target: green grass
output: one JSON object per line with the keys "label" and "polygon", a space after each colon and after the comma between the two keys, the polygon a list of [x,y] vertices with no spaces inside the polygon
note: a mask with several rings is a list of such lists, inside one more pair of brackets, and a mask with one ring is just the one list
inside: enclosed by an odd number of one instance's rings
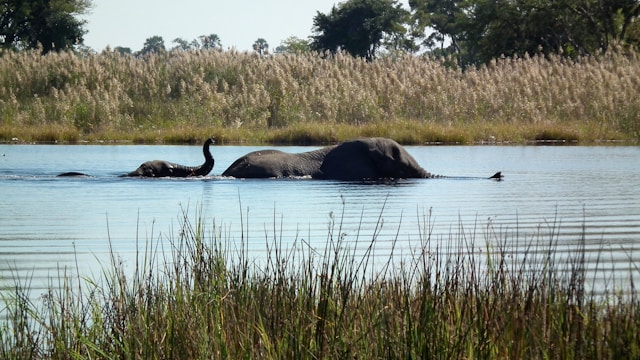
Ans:
{"label": "green grass", "polygon": [[[432,237],[430,219],[426,217],[419,246],[401,260],[393,256],[395,245],[383,254],[375,252],[375,237],[362,244],[367,251],[358,254],[350,245],[354,235],[344,234],[337,215],[329,228],[324,249],[311,249],[303,239],[291,239],[285,247],[275,225],[273,233],[265,235],[266,254],[258,260],[250,257],[244,233],[231,235],[226,228],[197,215],[192,219],[185,213],[180,230],[166,239],[149,239],[141,250],[134,270],[124,269],[114,252],[99,278],[75,278],[62,271],[60,284],[53,284],[40,306],[33,303],[28,281],[16,281],[14,288],[2,290],[2,306],[7,317],[0,326],[0,357],[10,359],[52,358],[57,359],[124,358],[128,359],[279,358],[601,358],[638,358],[640,354],[640,304],[632,283],[629,292],[606,288],[599,296],[588,292],[584,241],[567,252],[557,253],[557,231],[527,240],[518,253],[511,253],[513,244],[523,245],[524,240],[489,223],[484,234],[462,230],[452,232],[443,244]],[[158,240],[171,245],[162,252]],[[486,241],[487,245],[479,254],[476,248]]]}

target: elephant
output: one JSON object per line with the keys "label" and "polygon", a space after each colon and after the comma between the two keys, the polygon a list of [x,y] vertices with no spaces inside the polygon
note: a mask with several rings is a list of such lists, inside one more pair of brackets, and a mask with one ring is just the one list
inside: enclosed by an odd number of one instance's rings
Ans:
{"label": "elephant", "polygon": [[66,172],[55,175],[58,177],[92,177],[89,175],[84,173],[72,171],[68,172]]}
{"label": "elephant", "polygon": [[[344,142],[312,151],[301,153],[287,153],[276,150],[269,150],[255,151],[243,156],[230,165],[221,176],[240,178],[263,178],[308,177],[318,179],[352,181],[412,178],[438,178],[443,176],[432,174],[423,169],[411,155],[402,146],[392,139],[384,138],[361,138]],[[502,174],[498,172],[489,178],[498,180],[502,179]]]}
{"label": "elephant", "polygon": [[200,166],[187,166],[161,160],[148,161],[141,164],[137,169],[122,176],[125,177],[183,177],[206,176],[213,169],[214,163],[214,159],[211,154],[209,147],[214,141],[212,137],[206,140],[203,146],[203,153],[206,161]]}

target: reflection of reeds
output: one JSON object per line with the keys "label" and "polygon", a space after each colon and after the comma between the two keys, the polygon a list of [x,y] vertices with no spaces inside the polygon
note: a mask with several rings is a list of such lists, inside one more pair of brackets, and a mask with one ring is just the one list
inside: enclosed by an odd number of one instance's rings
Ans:
{"label": "reflection of reeds", "polygon": [[0,56],[0,141],[16,137],[29,140],[126,139],[137,141],[198,141],[213,135],[221,141],[319,142],[341,140],[355,136],[376,135],[403,139],[405,143],[549,140],[637,139],[639,132],[640,100],[637,91],[640,84],[640,58],[635,54],[608,53],[599,57],[571,60],[555,57],[544,59],[540,57],[498,60],[481,68],[462,71],[445,67],[442,61],[419,57],[407,57],[369,62],[341,55],[326,60],[311,54],[262,57],[247,53],[213,51],[191,52],[171,52],[140,58],[108,52],[83,57],[69,53],[54,53],[44,56],[28,51],[16,53],[4,51]]}
{"label": "reflection of reeds", "polygon": [[130,276],[113,252],[110,264],[105,264],[103,279],[76,280],[62,272],[60,284],[54,284],[39,306],[30,301],[29,285],[18,281],[14,289],[4,289],[2,300],[6,322],[0,326],[1,358],[30,358],[459,358],[636,358],[640,356],[640,305],[632,282],[629,292],[606,289],[597,296],[587,291],[584,240],[574,249],[557,256],[557,230],[555,224],[548,237],[523,242],[515,235],[489,223],[481,241],[461,226],[444,241],[433,239],[430,215],[425,218],[420,242],[411,253],[399,258],[393,242],[383,255],[375,253],[376,234],[382,225],[382,213],[372,239],[358,245],[358,234],[344,234],[339,216],[332,216],[324,249],[314,249],[303,238],[284,244],[275,221],[273,233],[265,235],[267,253],[260,259],[249,259],[244,226],[239,238],[217,223],[207,230],[202,215],[192,222],[186,212],[179,233],[169,235],[170,249],[162,248],[162,242],[148,241]]}

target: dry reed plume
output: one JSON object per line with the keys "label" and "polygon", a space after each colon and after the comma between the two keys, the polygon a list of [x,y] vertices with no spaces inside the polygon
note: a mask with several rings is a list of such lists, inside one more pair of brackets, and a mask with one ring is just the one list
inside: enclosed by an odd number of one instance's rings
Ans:
{"label": "dry reed plume", "polygon": [[334,141],[357,135],[378,135],[395,137],[404,142],[418,143],[430,141],[456,142],[493,141],[519,141],[560,138],[567,140],[638,139],[640,132],[640,57],[636,54],[609,53],[600,57],[582,58],[575,61],[557,57],[546,59],[539,57],[497,60],[485,67],[463,71],[446,67],[444,61],[412,56],[368,62],[342,54],[328,59],[311,54],[262,57],[248,53],[211,51],[193,52],[175,51],[141,58],[109,52],[84,57],[71,53],[53,53],[43,57],[34,52],[2,52],[0,60],[0,141],[7,141],[14,137],[38,141],[90,139],[131,139],[168,138],[200,140],[212,134],[223,140],[292,141]]}

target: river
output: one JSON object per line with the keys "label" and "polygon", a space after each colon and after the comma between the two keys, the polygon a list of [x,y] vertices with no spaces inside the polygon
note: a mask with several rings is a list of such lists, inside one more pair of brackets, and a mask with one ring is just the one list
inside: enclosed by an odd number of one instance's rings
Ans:
{"label": "river", "polygon": [[[438,251],[482,253],[488,246],[501,242],[516,255],[533,242],[557,242],[556,251],[569,253],[583,245],[592,259],[587,261],[604,270],[598,279],[640,280],[640,148],[631,146],[408,146],[408,150],[428,172],[453,176],[487,177],[498,171],[504,172],[504,181],[477,179],[413,179],[390,183],[357,183],[303,179],[274,179],[240,180],[217,176],[237,158],[245,153],[265,147],[231,146],[212,146],[216,164],[209,177],[184,179],[139,179],[118,177],[147,160],[160,159],[195,166],[202,162],[201,146],[92,145],[0,145],[0,283],[2,287],[11,286],[16,280],[27,281],[37,293],[51,285],[61,273],[78,271],[90,277],[101,273],[111,250],[128,268],[134,265],[136,255],[151,241],[162,251],[171,251],[185,215],[193,224],[200,217],[208,232],[218,231],[229,245],[243,248],[257,261],[266,255],[275,238],[283,248],[305,245],[322,253],[330,234],[341,234],[345,246],[358,247],[375,239],[375,256],[386,259],[393,248],[394,256],[408,256],[423,244],[428,232]],[[59,178],[54,175],[64,171],[82,171],[94,176],[89,178]],[[309,151],[316,147],[277,147],[288,152]]]}

